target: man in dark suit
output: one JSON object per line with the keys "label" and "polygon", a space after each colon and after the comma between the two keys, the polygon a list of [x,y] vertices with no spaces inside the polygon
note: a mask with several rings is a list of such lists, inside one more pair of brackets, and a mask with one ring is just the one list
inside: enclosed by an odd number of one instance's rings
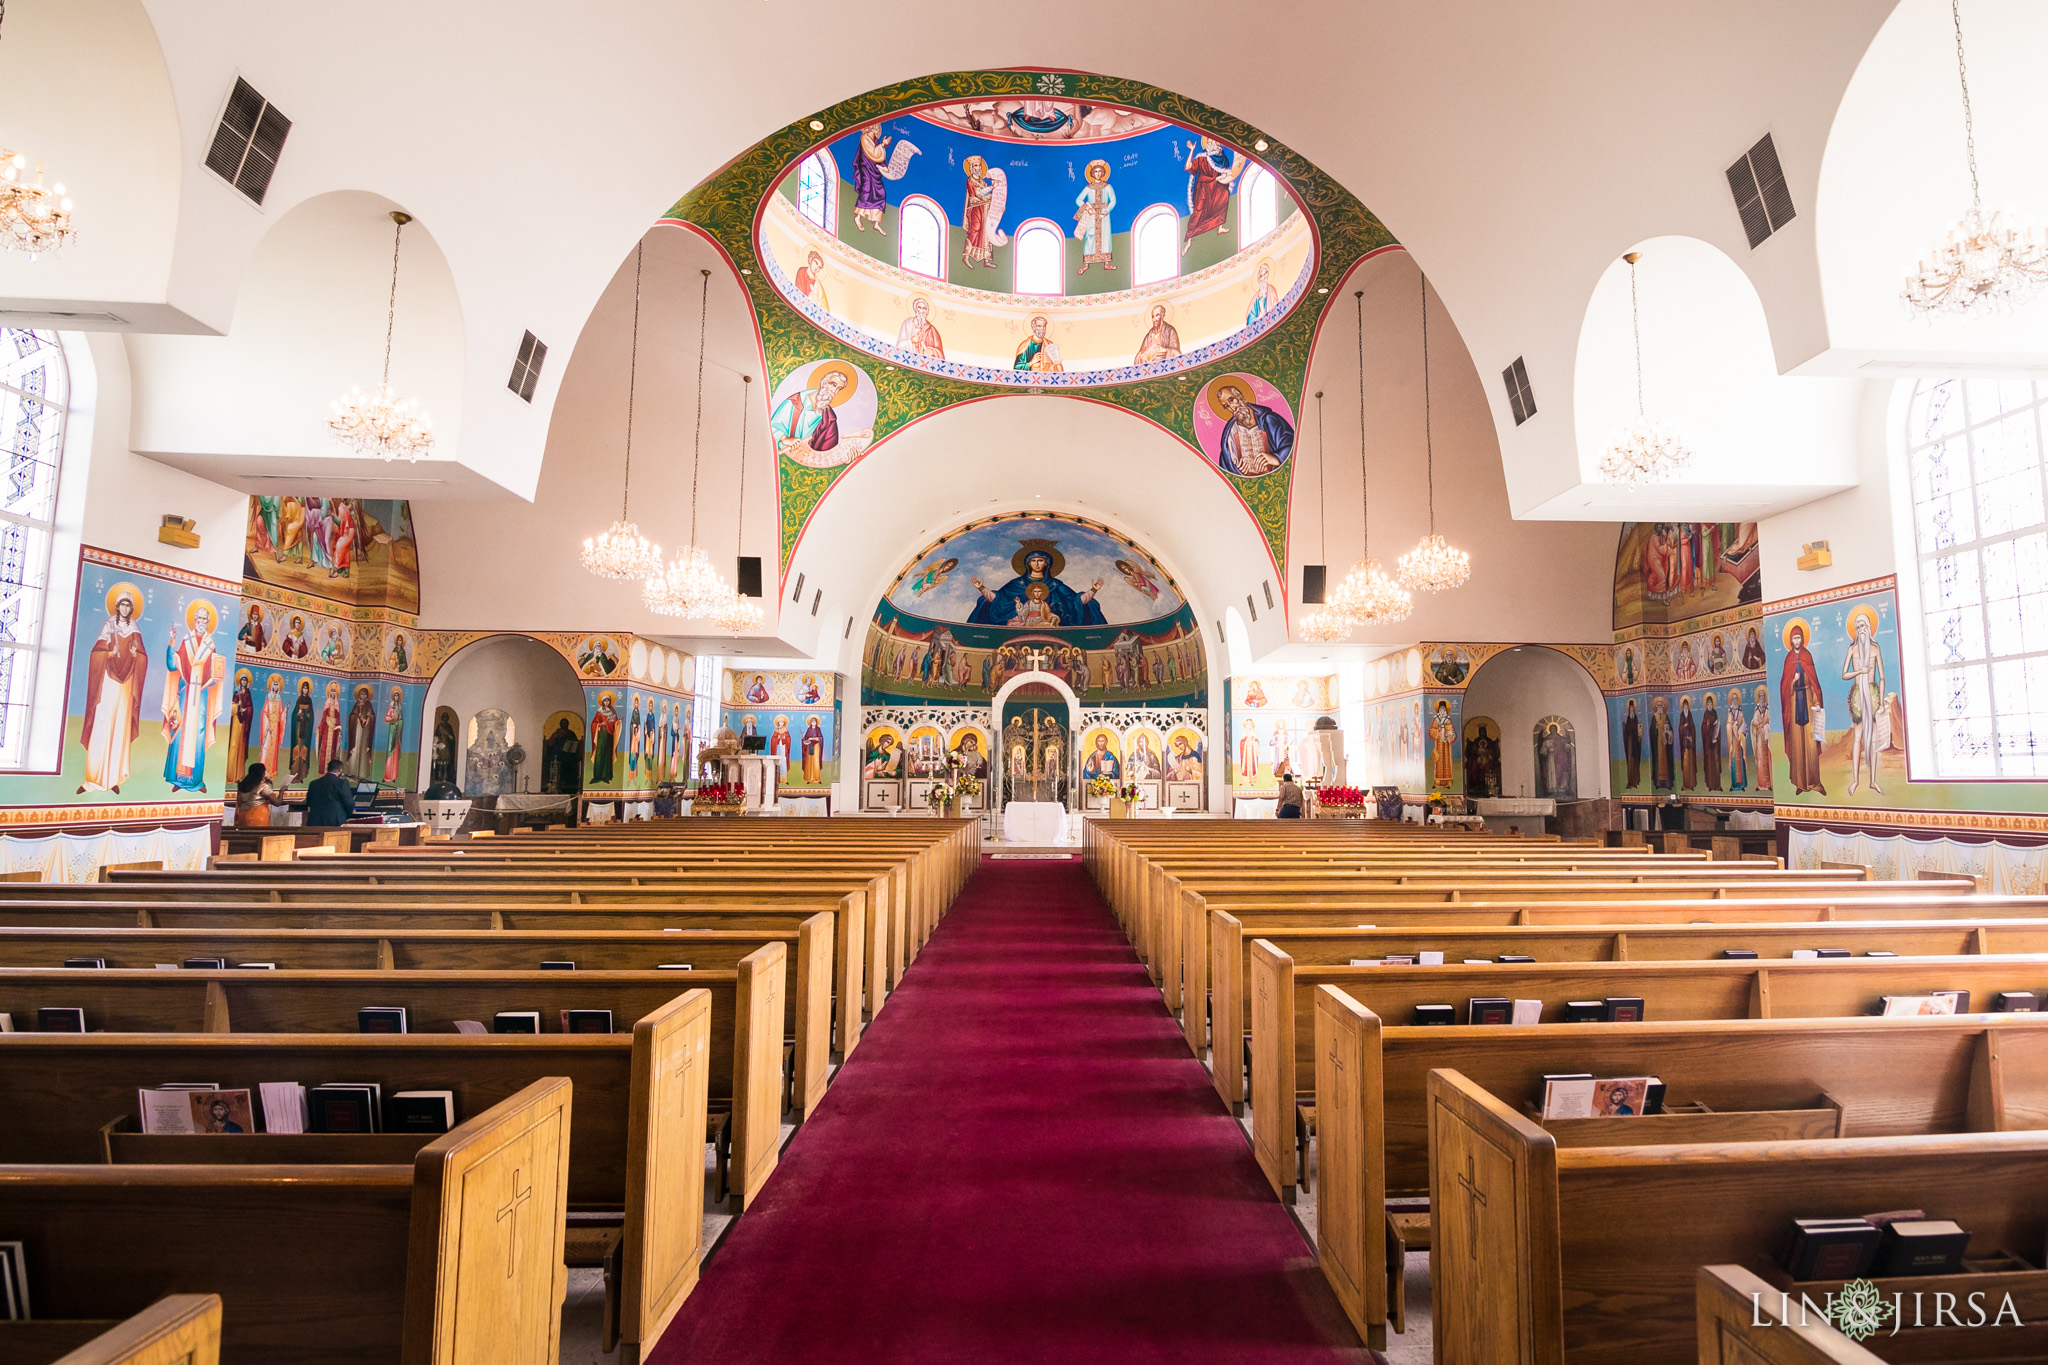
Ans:
{"label": "man in dark suit", "polygon": [[343,774],[345,764],[338,759],[329,762],[324,775],[311,782],[307,789],[306,825],[311,826],[338,826],[347,823],[353,809],[353,789]]}

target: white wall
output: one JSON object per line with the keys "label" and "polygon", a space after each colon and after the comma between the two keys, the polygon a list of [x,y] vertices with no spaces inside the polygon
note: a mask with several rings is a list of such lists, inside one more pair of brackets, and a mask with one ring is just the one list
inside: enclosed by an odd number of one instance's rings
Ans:
{"label": "white wall", "polygon": [[[1900,560],[1895,548],[1891,450],[1897,424],[1904,419],[1897,397],[1911,383],[1869,379],[1858,385],[1855,415],[1855,484],[1844,491],[1759,522],[1760,560],[1766,602],[1780,600],[1893,573]],[[1803,572],[1795,566],[1805,544],[1827,539],[1833,558],[1832,567]]]}
{"label": "white wall", "polygon": [[1571,658],[1552,650],[1532,646],[1499,654],[1483,663],[1474,674],[1464,694],[1461,723],[1484,715],[1499,723],[1502,733],[1502,789],[1505,796],[1536,795],[1533,730],[1538,719],[1559,714],[1571,721],[1575,734],[1580,799],[1590,799],[1609,795],[1605,706],[1589,674]]}
{"label": "white wall", "polygon": [[486,638],[463,649],[439,670],[427,696],[424,729],[428,739],[422,761],[423,770],[430,761],[431,739],[436,708],[445,706],[455,711],[458,721],[458,785],[467,785],[466,756],[469,722],[478,711],[493,708],[507,711],[513,722],[513,740],[526,748],[527,759],[520,769],[521,790],[539,791],[542,730],[546,718],[556,710],[585,715],[584,695],[572,667],[550,646],[520,634]]}

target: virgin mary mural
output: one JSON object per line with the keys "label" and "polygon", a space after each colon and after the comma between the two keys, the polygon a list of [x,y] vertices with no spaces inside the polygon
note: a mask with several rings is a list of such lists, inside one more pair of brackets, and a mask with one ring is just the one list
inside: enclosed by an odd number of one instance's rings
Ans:
{"label": "virgin mary mural", "polygon": [[1022,539],[1011,563],[1017,574],[999,588],[991,589],[978,577],[971,580],[981,599],[967,618],[970,624],[991,625],[1087,626],[1108,624],[1102,609],[1095,599],[1105,582],[1098,577],[1085,592],[1077,592],[1059,577],[1066,564],[1054,540],[1039,538]]}

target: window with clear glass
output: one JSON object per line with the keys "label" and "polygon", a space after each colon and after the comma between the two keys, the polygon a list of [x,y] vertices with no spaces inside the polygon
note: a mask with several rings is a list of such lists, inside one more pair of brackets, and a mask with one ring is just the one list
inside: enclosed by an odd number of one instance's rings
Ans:
{"label": "window with clear glass", "polygon": [[2048,776],[2048,496],[2044,496],[2043,430],[2048,384],[2021,381],[1953,379],[1919,385],[1909,404],[1906,448],[1934,776],[1950,779]]}
{"label": "window with clear glass", "polygon": [[[721,658],[700,655],[696,657],[691,714],[692,757],[703,752],[712,742],[719,725],[719,684],[722,668]],[[686,776],[693,778],[697,775],[693,773]]]}
{"label": "window with clear glass", "polygon": [[1064,292],[1065,236],[1059,229],[1043,221],[1025,223],[1017,235],[1014,256],[1015,282],[1013,291],[1019,294],[1060,295]]}
{"label": "window with clear glass", "polygon": [[905,200],[898,213],[899,263],[904,269],[936,279],[944,279],[944,253],[947,233],[944,218],[930,200],[914,197]]}
{"label": "window with clear glass", "polygon": [[1240,249],[1247,247],[1272,231],[1277,223],[1277,184],[1272,174],[1263,167],[1254,165],[1247,171],[1240,186],[1239,229]]}
{"label": "window with clear glass", "polygon": [[46,589],[55,534],[54,522],[68,399],[68,373],[55,334],[22,329],[0,329],[0,436],[4,436],[7,466],[0,487],[0,768],[19,768],[25,764],[38,658],[45,623]]}
{"label": "window with clear glass", "polygon": [[797,192],[797,205],[803,216],[828,234],[836,233],[837,183],[836,168],[832,166],[826,154],[820,150],[804,160],[799,169]]}
{"label": "window with clear glass", "polygon": [[1178,215],[1171,206],[1160,204],[1146,209],[1134,224],[1132,235],[1135,264],[1134,284],[1142,286],[1177,277],[1179,270]]}

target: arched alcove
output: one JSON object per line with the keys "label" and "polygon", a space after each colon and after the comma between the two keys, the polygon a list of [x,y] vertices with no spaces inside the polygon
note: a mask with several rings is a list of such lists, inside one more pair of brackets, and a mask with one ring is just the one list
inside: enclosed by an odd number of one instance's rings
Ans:
{"label": "arched alcove", "polygon": [[438,669],[426,695],[427,750],[431,751],[433,719],[441,706],[454,711],[457,721],[457,782],[470,797],[485,794],[474,789],[466,750],[471,740],[472,722],[481,711],[503,711],[510,720],[508,743],[517,743],[527,754],[518,771],[519,790],[540,791],[544,727],[556,712],[568,712],[579,718],[575,729],[581,739],[586,711],[582,685],[568,660],[546,643],[523,634],[489,636],[464,647]]}
{"label": "arched alcove", "polygon": [[1856,391],[1838,380],[1779,375],[1761,299],[1746,273],[1717,247],[1694,238],[1664,235],[1638,243],[1635,286],[1641,331],[1641,410],[1678,428],[1694,454],[1690,464],[1670,480],[1639,488],[1603,483],[1600,459],[1617,432],[1638,414],[1638,383],[1630,266],[1617,256],[1587,300],[1577,351],[1573,395],[1580,468],[1590,509],[1634,508],[1636,519],[1745,519],[1855,483]]}
{"label": "arched alcove", "polygon": [[1563,653],[1540,646],[1522,646],[1492,656],[1472,674],[1462,698],[1462,717],[1489,717],[1500,725],[1502,794],[1510,796],[1539,794],[1535,734],[1538,724],[1553,716],[1570,721],[1576,753],[1576,794],[1579,800],[1609,796],[1605,703],[1596,684],[1581,664]]}

